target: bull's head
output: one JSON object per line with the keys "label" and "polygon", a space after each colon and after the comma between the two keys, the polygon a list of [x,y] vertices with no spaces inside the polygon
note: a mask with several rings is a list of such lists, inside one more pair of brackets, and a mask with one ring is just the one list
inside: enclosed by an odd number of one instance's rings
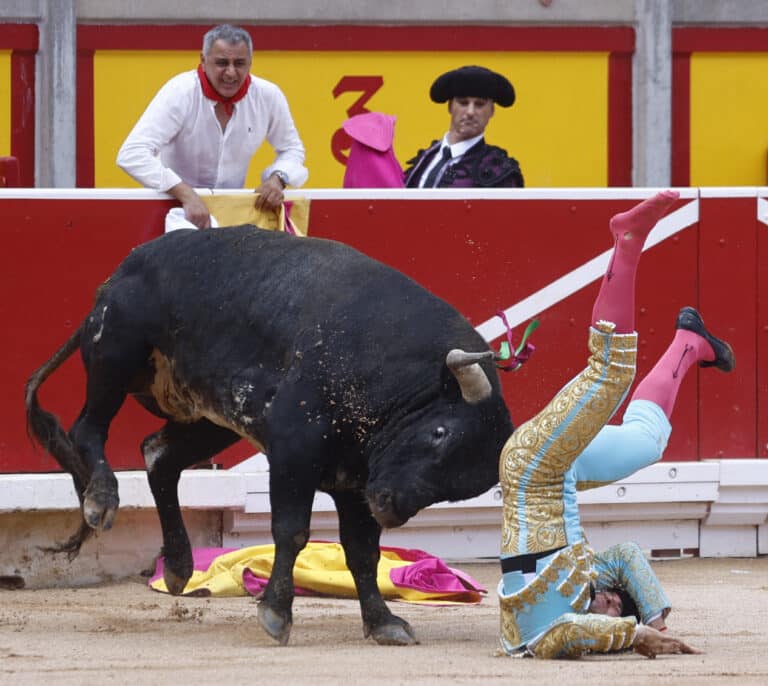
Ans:
{"label": "bull's head", "polygon": [[400,526],[421,509],[436,502],[462,500],[477,496],[493,486],[498,481],[498,459],[504,443],[512,431],[512,424],[500,390],[497,377],[490,378],[480,363],[493,358],[493,351],[477,353],[454,349],[447,354],[443,371],[443,384],[452,377],[455,383],[447,383],[425,403],[423,396],[414,407],[387,428],[371,462],[366,496],[372,513],[382,527]]}

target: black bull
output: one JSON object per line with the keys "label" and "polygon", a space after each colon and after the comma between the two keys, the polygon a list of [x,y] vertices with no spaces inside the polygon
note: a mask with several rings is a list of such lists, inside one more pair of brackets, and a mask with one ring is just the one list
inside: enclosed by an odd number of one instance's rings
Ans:
{"label": "black bull", "polygon": [[[192,572],[192,553],[178,502],[177,487],[181,470],[214,455],[244,437],[268,455],[273,538],[275,543],[274,570],[257,609],[260,625],[280,643],[287,643],[292,625],[292,565],[309,538],[311,509],[316,489],[330,493],[338,512],[341,540],[360,600],[365,635],[385,644],[415,643],[410,625],[390,612],[377,589],[376,576],[381,528],[399,526],[429,504],[478,496],[498,482],[498,455],[512,428],[488,345],[455,309],[397,271],[334,241],[297,238],[245,226],[209,231],[177,231],[135,248],[97,292],[93,309],[67,343],[29,379],[25,393],[29,431],[72,476],[83,509],[80,530],[58,548],[75,556],[93,529],[110,528],[118,506],[117,481],[103,454],[109,426],[128,394],[168,423],[144,440],[141,447],[162,528],[165,580],[170,593],[181,593]],[[37,391],[42,382],[79,347],[87,374],[87,396],[82,411],[68,433],[38,404]]]}

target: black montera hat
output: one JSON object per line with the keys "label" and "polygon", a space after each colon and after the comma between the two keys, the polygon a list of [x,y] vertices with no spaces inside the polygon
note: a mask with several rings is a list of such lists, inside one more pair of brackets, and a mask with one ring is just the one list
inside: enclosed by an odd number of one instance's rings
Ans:
{"label": "black montera hat", "polygon": [[620,598],[622,603],[622,611],[621,616],[623,617],[634,616],[638,622],[642,622],[640,612],[634,599],[627,590],[620,588],[614,589]]}
{"label": "black montera hat", "polygon": [[441,75],[433,83],[430,90],[430,97],[434,102],[443,103],[454,97],[479,97],[491,99],[502,107],[509,107],[515,102],[515,91],[509,80],[502,75],[480,66],[464,66]]}

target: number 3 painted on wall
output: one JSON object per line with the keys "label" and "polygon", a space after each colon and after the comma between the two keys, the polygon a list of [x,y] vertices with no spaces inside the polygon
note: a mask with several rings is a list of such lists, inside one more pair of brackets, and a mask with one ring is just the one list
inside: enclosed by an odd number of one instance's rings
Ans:
{"label": "number 3 painted on wall", "polygon": [[[365,105],[371,98],[383,85],[384,81],[382,76],[343,76],[333,90],[333,98],[338,98],[341,94],[349,92],[361,92],[361,94],[346,111],[349,117],[364,113],[369,112]],[[331,142],[331,150],[334,158],[345,167],[348,157],[343,153],[351,147],[351,137],[340,127],[334,132]]]}

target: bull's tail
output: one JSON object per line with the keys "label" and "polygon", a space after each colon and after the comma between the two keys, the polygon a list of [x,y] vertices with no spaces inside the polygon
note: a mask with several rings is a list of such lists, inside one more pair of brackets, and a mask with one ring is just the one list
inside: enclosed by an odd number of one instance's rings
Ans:
{"label": "bull's tail", "polygon": [[[78,497],[82,505],[85,490],[90,478],[88,470],[70,437],[64,430],[57,417],[40,407],[37,395],[39,386],[79,348],[82,332],[82,324],[68,340],[51,358],[32,374],[26,385],[25,399],[27,422],[27,432],[31,439],[39,444],[56,459],[59,464],[72,476]],[[66,542],[40,548],[46,552],[65,553],[71,562],[77,556],[83,543],[92,535],[93,530],[82,520],[78,529]]]}
{"label": "bull's tail", "polygon": [[57,417],[40,407],[37,395],[38,389],[47,378],[57,369],[79,348],[82,331],[82,324],[55,354],[37,370],[32,374],[26,384],[25,399],[28,435],[54,457],[61,467],[72,475],[80,498],[89,480],[89,474],[81,457],[72,441],[61,425]]}

